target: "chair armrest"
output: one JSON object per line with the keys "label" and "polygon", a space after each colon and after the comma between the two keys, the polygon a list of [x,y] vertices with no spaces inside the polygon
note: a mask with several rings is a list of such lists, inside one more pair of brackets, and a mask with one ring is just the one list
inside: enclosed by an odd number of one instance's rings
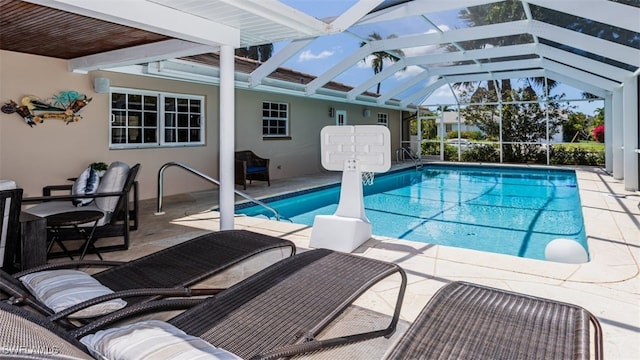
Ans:
{"label": "chair armrest", "polygon": [[43,187],[42,192],[43,196],[51,196],[51,192],[54,191],[71,191],[73,185],[69,184],[64,184],[66,185],[50,185]]}
{"label": "chair armrest", "polygon": [[44,196],[42,197],[28,197],[22,199],[22,203],[29,203],[51,201],[59,200],[63,201],[82,198],[91,198],[114,197],[112,196],[118,197],[124,194],[124,192],[110,192],[108,193],[97,193],[85,195],[80,194],[74,195],[69,194],[69,195]]}
{"label": "chair armrest", "polygon": [[215,295],[224,290],[224,289],[215,288],[207,289],[193,289],[184,287],[186,288],[145,288],[125,290],[118,291],[113,293],[100,296],[94,298],[77,304],[66,309],[49,316],[49,320],[54,321],[66,318],[68,316],[76,312],[97,304],[107,301],[115,299],[131,297],[145,296],[174,297],[187,298],[206,295],[207,296]]}
{"label": "chair armrest", "polygon": [[79,260],[75,261],[70,261],[55,263],[51,263],[27,269],[17,273],[11,275],[17,279],[25,275],[41,271],[63,269],[70,269],[82,267],[111,267],[126,264],[126,262],[122,261],[91,260]]}

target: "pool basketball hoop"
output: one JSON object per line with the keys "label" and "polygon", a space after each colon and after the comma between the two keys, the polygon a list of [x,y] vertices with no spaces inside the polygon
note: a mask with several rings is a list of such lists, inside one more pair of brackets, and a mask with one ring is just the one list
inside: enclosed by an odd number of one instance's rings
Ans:
{"label": "pool basketball hoop", "polygon": [[315,216],[310,245],[314,247],[319,247],[346,252],[352,251],[371,237],[371,224],[365,214],[363,198],[363,185],[372,185],[376,172],[385,172],[389,170],[391,163],[390,131],[385,126],[375,125],[363,125],[359,126],[328,126],[323,128],[321,132],[321,159],[323,167],[328,170],[337,171],[342,171],[342,180],[338,207],[334,215],[319,215]]}

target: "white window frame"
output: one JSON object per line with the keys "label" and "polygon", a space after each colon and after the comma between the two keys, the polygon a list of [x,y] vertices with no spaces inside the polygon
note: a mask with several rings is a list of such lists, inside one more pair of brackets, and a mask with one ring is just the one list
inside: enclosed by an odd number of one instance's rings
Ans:
{"label": "white window frame", "polygon": [[[200,95],[186,94],[125,88],[111,88],[109,94],[109,112],[110,116],[109,133],[109,149],[118,149],[173,147],[203,146],[205,142],[205,97]],[[113,93],[119,94],[144,96],[156,98],[155,114],[156,112],[155,142],[144,142],[144,138],[139,142],[129,142],[130,131],[137,129],[141,131],[152,130],[155,126],[145,126],[143,122],[138,126],[130,124],[129,112],[138,112],[143,113],[143,119],[146,113],[153,113],[155,110],[135,109],[131,110],[128,104],[121,109],[113,108]],[[199,113],[187,104],[187,111],[176,110],[175,112],[165,110],[165,100],[169,98],[176,98],[180,100],[199,101]],[[192,141],[166,141],[166,131],[171,129],[181,132],[187,136],[191,136],[191,131],[199,132],[199,139]],[[115,136],[114,131],[120,129],[126,133],[126,142],[113,142]],[[181,120],[175,119],[174,126],[167,126],[167,118],[170,114],[176,116]],[[119,112],[124,112],[124,124],[117,122],[117,116]],[[185,125],[183,116],[188,117]],[[194,115],[196,119],[192,120]]]}
{"label": "white window frame", "polygon": [[388,113],[377,113],[377,123],[378,125],[382,125],[388,127],[389,125],[389,118]]}
{"label": "white window frame", "polygon": [[[263,138],[278,138],[289,137],[289,130],[290,126],[289,117],[290,104],[286,102],[277,101],[263,100],[261,109],[262,113],[262,134]],[[284,128],[284,133],[270,133],[268,130],[273,128],[277,129]],[[268,123],[272,121],[280,122],[284,121],[284,126],[276,125],[272,126]],[[265,104],[269,104],[269,109],[265,109]],[[281,109],[283,105],[286,109]],[[277,109],[272,108],[275,105]]]}

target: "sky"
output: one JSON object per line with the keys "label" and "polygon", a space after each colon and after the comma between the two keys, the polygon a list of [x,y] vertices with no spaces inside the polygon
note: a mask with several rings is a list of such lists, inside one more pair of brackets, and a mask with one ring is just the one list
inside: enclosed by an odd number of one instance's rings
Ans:
{"label": "sky", "polygon": [[[416,18],[416,21],[406,21],[378,25],[374,28],[367,26],[354,27],[348,32],[318,38],[281,66],[313,75],[319,75],[333,66],[346,56],[358,50],[362,41],[367,39],[372,32],[377,31],[383,39],[391,35],[400,36],[408,34],[435,32],[434,27]],[[280,2],[320,19],[329,18],[339,15],[355,4],[358,0],[280,0]],[[373,71],[369,59],[364,59],[332,80],[351,86],[356,86],[373,76]],[[436,14],[429,19],[443,30],[468,27],[458,19],[458,10]],[[421,100],[423,105],[430,105],[441,104],[454,105],[456,101],[449,87],[446,85],[435,91],[429,98]],[[381,87],[381,93],[388,89],[392,89],[403,81],[422,72],[419,67],[409,67],[382,82]],[[596,108],[605,106],[602,101],[578,101],[571,104],[577,107],[576,110],[592,116]],[[565,94],[566,99],[582,99],[582,91],[563,84],[553,90],[552,94]],[[403,50],[407,56],[444,51],[431,46],[422,46]],[[283,48],[288,43],[274,43],[274,53]],[[369,90],[376,92],[375,86]],[[404,94],[400,93],[398,97],[402,98]],[[392,63],[385,63],[385,67]],[[416,89],[412,88],[407,93]]]}

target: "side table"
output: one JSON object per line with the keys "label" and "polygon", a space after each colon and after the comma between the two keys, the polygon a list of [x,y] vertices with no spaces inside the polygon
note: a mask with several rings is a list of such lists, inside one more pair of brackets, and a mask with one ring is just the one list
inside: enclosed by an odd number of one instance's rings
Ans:
{"label": "side table", "polygon": [[[85,241],[81,249],[80,261],[83,259],[89,247],[92,247],[98,257],[102,260],[102,256],[92,244],[93,236],[96,227],[99,221],[104,216],[103,212],[90,210],[85,211],[81,210],[79,211],[66,212],[47,216],[47,226],[52,236],[47,249],[47,253],[49,253],[54,243],[57,243],[66,254],[73,260],[72,254],[63,243],[64,239],[60,235],[60,229],[63,227],[72,227],[81,234]],[[78,225],[93,222],[93,227],[81,227]]]}

